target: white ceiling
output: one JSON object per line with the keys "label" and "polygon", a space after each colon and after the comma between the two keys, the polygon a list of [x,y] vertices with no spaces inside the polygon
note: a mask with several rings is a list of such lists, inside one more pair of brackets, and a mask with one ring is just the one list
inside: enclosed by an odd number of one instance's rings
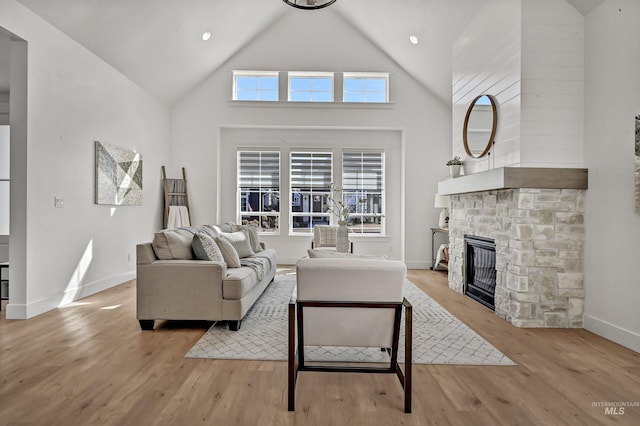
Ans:
{"label": "white ceiling", "polygon": [[[450,102],[450,67],[441,64],[450,64],[452,43],[468,22],[487,0],[339,0],[329,8],[315,11],[301,11],[287,6],[279,0],[17,0],[113,66],[133,81],[169,105],[173,104],[192,88],[217,69],[236,52],[287,13],[326,13],[340,15],[394,60],[429,90],[445,102]],[[604,0],[566,0],[583,13],[587,13]],[[410,44],[407,37],[412,34],[418,35],[420,42],[417,46]],[[200,37],[205,30],[214,34],[209,42],[203,42]],[[0,68],[0,76],[5,74]]]}

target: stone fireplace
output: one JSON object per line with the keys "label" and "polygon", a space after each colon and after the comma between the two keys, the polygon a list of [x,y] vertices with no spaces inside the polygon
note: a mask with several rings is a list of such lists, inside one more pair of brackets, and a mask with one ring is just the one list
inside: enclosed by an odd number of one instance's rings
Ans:
{"label": "stone fireplace", "polygon": [[[465,293],[465,234],[495,240],[495,313],[518,327],[582,327],[584,304],[584,226],[583,221],[586,174],[586,169],[538,169],[503,168],[462,177],[439,183],[439,193],[451,196],[449,264],[449,287],[458,292]],[[567,170],[578,179],[561,179]],[[507,177],[514,171],[506,169],[516,169],[517,181]],[[493,177],[486,174],[501,176],[495,184]],[[549,170],[553,171],[549,184]]]}

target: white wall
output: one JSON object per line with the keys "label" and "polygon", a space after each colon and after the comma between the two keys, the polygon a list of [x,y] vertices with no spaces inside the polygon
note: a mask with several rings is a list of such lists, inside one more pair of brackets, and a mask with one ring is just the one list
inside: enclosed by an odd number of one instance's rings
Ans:
{"label": "white wall", "polygon": [[634,116],[640,112],[640,3],[636,0],[608,0],[585,18],[585,49],[586,53],[585,72],[585,164],[589,170],[589,188],[587,192],[586,213],[585,285],[586,289],[585,328],[640,352],[640,275],[638,271],[640,248],[640,215],[634,213]]}
{"label": "white wall", "polygon": [[[27,42],[26,70],[11,79],[11,160],[12,186],[11,197],[11,296],[6,318],[28,318],[135,277],[135,243],[149,240],[153,232],[161,227],[161,206],[160,165],[167,162],[169,151],[169,110],[110,66],[43,20],[13,0],[0,2],[0,26]],[[144,206],[113,207],[94,204],[95,139],[142,153],[144,164]],[[54,196],[64,197],[64,208],[54,208]],[[14,93],[14,82],[26,78],[25,87]],[[12,72],[19,70],[20,64],[11,63]]]}
{"label": "white wall", "polygon": [[[393,61],[329,9],[312,13],[304,13],[291,9],[283,18],[261,34],[172,108],[172,160],[169,175],[176,176],[181,166],[186,166],[194,223],[222,222],[234,219],[226,209],[231,204],[235,206],[235,199],[217,190],[232,184],[234,177],[219,172],[218,163],[229,159],[217,157],[223,150],[220,146],[220,129],[245,126],[286,128],[345,129],[377,129],[402,131],[405,154],[400,165],[404,172],[395,179],[405,182],[404,193],[400,194],[406,232],[402,227],[402,218],[387,216],[392,228],[397,227],[406,236],[403,248],[405,260],[410,267],[429,267],[431,255],[429,228],[437,225],[439,211],[432,206],[438,182],[448,174],[445,164],[450,152],[451,132],[448,124],[451,120],[451,110],[408,75]],[[246,70],[306,71],[387,71],[391,73],[391,105],[362,108],[337,105],[293,105],[239,104],[230,102],[233,69]],[[305,254],[295,246],[277,244],[281,260]]]}

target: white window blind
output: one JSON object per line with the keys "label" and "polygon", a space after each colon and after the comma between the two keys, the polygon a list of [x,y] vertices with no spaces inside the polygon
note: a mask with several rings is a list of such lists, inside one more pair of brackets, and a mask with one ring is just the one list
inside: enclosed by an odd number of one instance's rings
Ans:
{"label": "white window blind", "polygon": [[291,233],[310,233],[315,224],[330,224],[330,215],[326,210],[326,203],[329,192],[329,186],[332,181],[332,152],[292,152],[290,162],[291,198]]}
{"label": "white window blind", "polygon": [[243,224],[255,224],[261,232],[277,232],[279,228],[280,206],[280,153],[276,151],[238,151],[238,175],[239,213]]}
{"label": "white window blind", "polygon": [[342,175],[343,201],[351,212],[348,226],[352,232],[364,234],[381,234],[383,230],[384,196],[384,154],[380,152],[344,152],[342,159]]}

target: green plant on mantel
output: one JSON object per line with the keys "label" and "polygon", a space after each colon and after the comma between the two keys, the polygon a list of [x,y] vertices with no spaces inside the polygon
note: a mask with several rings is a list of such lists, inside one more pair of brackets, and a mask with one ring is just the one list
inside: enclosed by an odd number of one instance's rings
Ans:
{"label": "green plant on mantel", "polygon": [[448,166],[457,165],[462,165],[463,163],[461,160],[459,156],[455,156],[453,159],[447,160],[449,161],[445,164]]}

